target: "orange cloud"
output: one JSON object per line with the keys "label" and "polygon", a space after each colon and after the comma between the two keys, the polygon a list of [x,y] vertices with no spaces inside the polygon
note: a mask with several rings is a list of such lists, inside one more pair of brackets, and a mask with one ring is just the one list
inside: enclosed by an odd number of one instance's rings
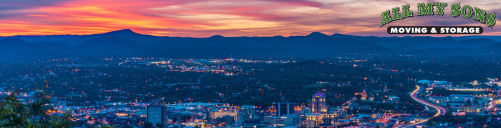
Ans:
{"label": "orange cloud", "polygon": [[[50,0],[44,1],[22,0],[14,1],[0,1],[0,36],[25,35],[49,35],[72,34],[93,34],[122,29],[131,29],[138,33],[162,36],[205,37],[214,35],[233,36],[269,36],[280,35],[284,36],[305,35],[313,31],[319,31],[327,34],[340,33],[367,36],[371,35],[388,36],[384,27],[379,27],[380,13],[386,10],[406,4],[411,4],[411,10],[416,11],[416,2],[412,0],[395,2],[391,0],[371,1],[360,1],[356,3],[352,1],[310,0],[188,0],[171,1],[157,0]],[[390,25],[431,25],[451,24],[455,25],[470,24],[483,25],[471,19],[453,19],[446,16],[434,16],[430,17],[412,17],[412,21],[408,19],[390,23]],[[472,3],[460,2],[464,4],[477,5],[486,10],[501,10],[495,0],[485,0]],[[486,31],[486,34],[495,35],[500,35],[500,29],[496,27]],[[457,1],[444,1],[452,4]]]}

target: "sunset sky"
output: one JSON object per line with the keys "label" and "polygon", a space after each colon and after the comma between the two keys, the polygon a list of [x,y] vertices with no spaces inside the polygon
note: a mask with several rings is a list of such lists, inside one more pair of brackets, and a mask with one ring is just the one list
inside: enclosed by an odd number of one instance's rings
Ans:
{"label": "sunset sky", "polygon": [[[413,0],[0,0],[0,36],[27,35],[95,34],[124,29],[130,29],[138,33],[160,36],[207,37],[214,35],[233,36],[271,36],[280,35],[284,36],[303,35],[316,31],[328,34],[337,33],[366,36],[394,36],[386,34],[386,28],[390,26],[407,25],[467,25],[484,27],[484,35],[501,35],[501,0],[451,0],[438,1],[448,3],[444,16],[417,16],[417,1]],[[452,18],[450,14],[451,4],[460,2],[462,6],[469,5],[483,9],[488,13],[496,12],[497,25],[490,29],[485,25],[470,18],[466,19],[462,17]],[[414,17],[399,21],[395,21],[379,28],[382,12],[395,7],[400,7],[406,4],[411,6],[410,10],[414,12]],[[438,2],[436,1],[424,0],[418,2]]]}

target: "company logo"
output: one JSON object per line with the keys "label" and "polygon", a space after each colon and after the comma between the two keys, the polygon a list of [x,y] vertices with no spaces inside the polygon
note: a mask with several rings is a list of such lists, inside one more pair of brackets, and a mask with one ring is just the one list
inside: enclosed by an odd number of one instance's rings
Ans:
{"label": "company logo", "polygon": [[[389,34],[480,34],[483,32],[483,28],[480,26],[391,26],[386,29]],[[451,5],[451,11],[450,15],[454,18],[461,16],[467,19],[473,18],[475,20],[487,26],[492,28],[496,23],[496,16],[494,12],[486,14],[486,11],[476,7],[473,7],[469,5],[465,5],[461,7],[460,3],[455,3]],[[410,9],[410,5],[402,5],[402,13],[400,13],[400,7],[396,7],[391,10],[392,13],[390,15],[390,10],[384,11],[382,15],[380,26],[381,27],[393,21],[402,20],[409,17],[414,17],[413,13]],[[446,9],[448,5],[447,3],[418,3],[418,11],[417,16],[444,15],[444,9]],[[436,7],[436,12],[434,11]]]}

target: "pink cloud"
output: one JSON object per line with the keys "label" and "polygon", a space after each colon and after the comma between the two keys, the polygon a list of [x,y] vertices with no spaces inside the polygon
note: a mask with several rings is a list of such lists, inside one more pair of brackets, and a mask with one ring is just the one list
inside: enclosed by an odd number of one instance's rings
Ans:
{"label": "pink cloud", "polygon": [[[373,1],[363,0],[356,3],[351,2],[320,0],[257,0],[253,1],[241,0],[173,0],[169,1],[157,0],[52,0],[45,1],[17,0],[15,1],[0,1],[0,22],[2,29],[0,29],[0,36],[23,35],[81,34],[90,34],[99,33],[121,29],[130,29],[143,34],[150,34],[162,36],[206,37],[214,35],[233,36],[268,36],[281,35],[285,36],[298,35],[306,35],[313,31],[318,31],[329,34],[336,33],[352,34],[365,36],[369,35],[392,36],[386,34],[385,28],[379,26],[381,12],[395,7],[399,7],[403,4],[410,4],[413,11],[417,14],[416,1],[398,0],[385,0]],[[446,16],[414,17],[390,23],[389,25],[462,25],[476,23],[473,19],[453,19]],[[466,3],[469,1],[458,1],[466,4],[475,5],[494,11],[501,14],[497,1],[485,0],[473,3]],[[496,35],[501,31],[497,26],[488,32]],[[479,27],[483,25],[478,23]]]}

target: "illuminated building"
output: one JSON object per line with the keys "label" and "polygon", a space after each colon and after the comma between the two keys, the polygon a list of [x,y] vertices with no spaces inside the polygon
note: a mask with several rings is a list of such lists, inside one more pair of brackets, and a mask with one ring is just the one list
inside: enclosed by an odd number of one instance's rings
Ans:
{"label": "illuminated building", "polygon": [[303,106],[295,106],[294,109],[294,113],[297,114],[304,114],[302,112]]}
{"label": "illuminated building", "polygon": [[327,112],[326,104],[325,101],[325,97],[324,92],[323,94],[320,90],[316,92],[312,97],[312,101],[311,105],[312,113],[314,114],[318,114],[322,113]]}
{"label": "illuminated building", "polygon": [[453,116],[463,116],[467,113],[464,112],[452,112]]}
{"label": "illuminated building", "polygon": [[362,93],[361,101],[362,100],[366,100],[367,99],[367,95],[366,90],[365,88]]}
{"label": "illuminated building", "polygon": [[321,124],[323,122],[322,119],[322,115],[320,114],[308,114],[304,115],[306,119],[304,120],[303,127],[308,128],[314,128],[315,126],[316,125]]}
{"label": "illuminated building", "polygon": [[266,111],[265,109],[266,115],[273,116],[277,116],[278,114],[278,112],[277,107],[272,105],[272,106],[267,107]]}
{"label": "illuminated building", "polygon": [[95,121],[91,120],[87,121],[87,123],[91,125],[95,123]]}
{"label": "illuminated building", "polygon": [[240,109],[241,113],[242,112],[244,119],[247,118],[253,118],[255,110],[255,106],[253,105],[242,105]]}
{"label": "illuminated building", "polygon": [[338,113],[336,112],[334,113],[325,113],[321,115],[322,117],[322,122],[325,123],[332,124],[336,124],[338,120],[337,121],[338,115]]}
{"label": "illuminated building", "polygon": [[239,113],[236,111],[230,111],[216,110],[212,110],[214,111],[210,111],[209,116],[212,119],[222,118],[224,116],[230,116],[234,117]]}
{"label": "illuminated building", "polygon": [[123,111],[118,111],[120,112],[116,112],[115,115],[117,115],[119,117],[128,117],[128,114],[127,113]]}
{"label": "illuminated building", "polygon": [[106,117],[101,117],[103,118],[99,118],[98,117],[97,122],[99,122],[103,124],[107,124],[108,123],[106,119]]}
{"label": "illuminated building", "polygon": [[167,124],[166,119],[167,121],[167,111],[166,106],[158,105],[147,106],[147,122],[150,122],[154,124],[158,123]]}

